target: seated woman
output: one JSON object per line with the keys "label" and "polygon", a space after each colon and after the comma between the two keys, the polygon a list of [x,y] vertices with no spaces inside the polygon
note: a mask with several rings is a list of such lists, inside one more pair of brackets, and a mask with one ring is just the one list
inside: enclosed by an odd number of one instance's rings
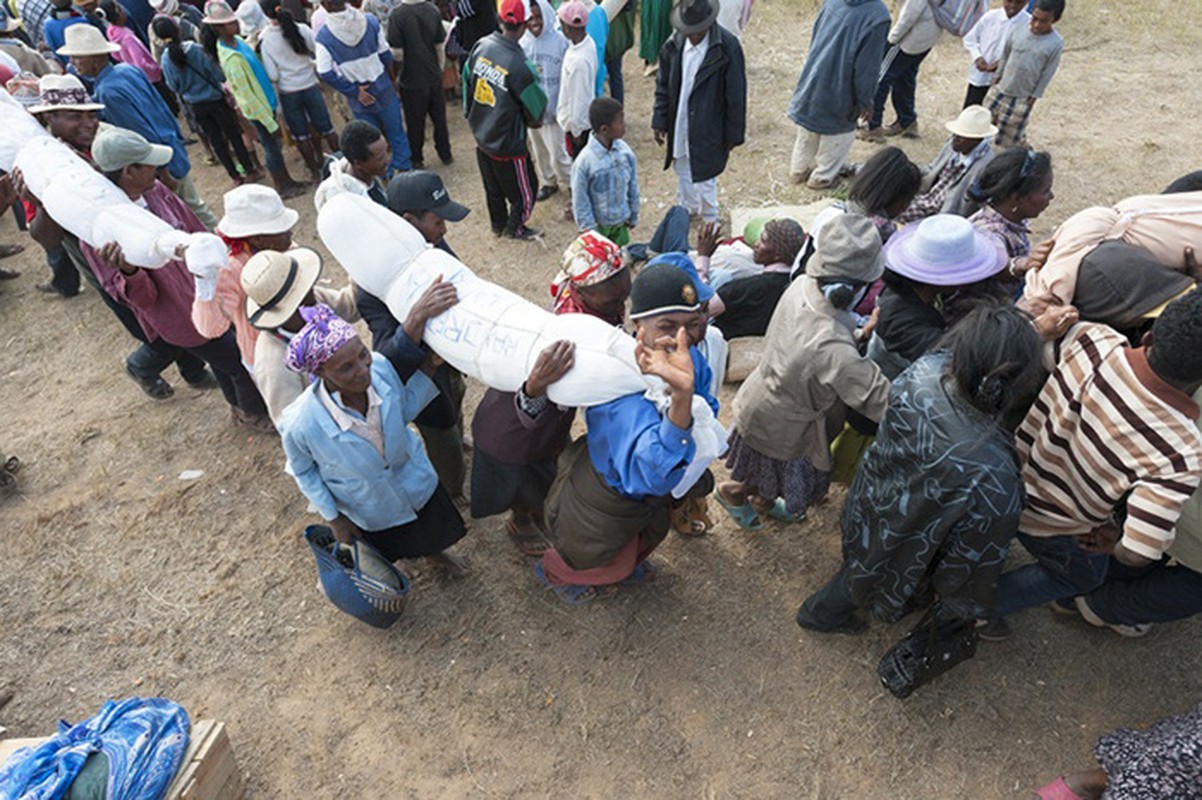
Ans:
{"label": "seated woman", "polygon": [[361,537],[390,560],[426,557],[452,574],[464,574],[467,561],[446,550],[465,536],[465,526],[447,491],[440,484],[419,437],[407,426],[439,392],[428,376],[436,368],[432,357],[405,382],[386,358],[373,356],[352,328],[325,305],[310,309],[302,306],[299,313],[308,321],[289,342],[286,363],[291,369],[317,378],[285,411],[279,423],[289,474],[344,544]]}
{"label": "seated woman", "polygon": [[849,311],[880,275],[883,267],[879,234],[870,219],[857,214],[843,214],[831,220],[824,229],[820,246],[804,274],[785,291],[768,327],[763,358],[740,389],[734,401],[735,430],[731,434],[726,464],[733,479],[718,486],[717,500],[740,526],[753,530],[761,527],[760,512],[782,520],[800,520],[812,504],[825,496],[830,480],[832,436],[842,427],[849,407],[876,422],[885,412],[889,383],[875,363],[859,354],[853,334],[856,325]]}
{"label": "seated woman", "polygon": [[[544,503],[556,475],[558,456],[568,444],[576,409],[558,407],[546,398],[546,388],[565,374],[573,365],[574,345],[566,341],[553,344],[542,352],[519,392],[485,391],[471,424],[474,443],[471,479],[471,515],[476,519],[510,511],[505,528],[513,542],[527,555],[541,555],[549,546],[545,534]],[[620,247],[591,230],[578,237],[564,254],[563,266],[552,285],[555,313],[586,313],[620,325],[631,286],[630,271],[624,267]]]}
{"label": "seated woman", "polygon": [[241,278],[245,265],[254,254],[261,251],[285,252],[293,247],[292,232],[299,218],[299,213],[285,206],[276,190],[257,184],[246,184],[227,192],[223,199],[225,213],[215,229],[229,247],[229,261],[214,274],[197,275],[196,285],[197,295],[192,306],[192,320],[200,332],[208,336],[218,336],[233,325],[244,365],[253,370],[258,329],[248,321],[246,297]]}
{"label": "seated woman", "polygon": [[682,484],[695,455],[693,403],[695,393],[717,413],[718,401],[700,388],[711,384],[710,369],[696,348],[705,326],[693,282],[685,271],[667,262],[645,267],[631,285],[631,319],[636,322],[636,358],[643,373],[661,378],[670,389],[663,407],[642,394],[628,395],[587,410],[588,434],[569,448],[546,505],[547,534],[552,546],[534,568],[538,579],[571,605],[593,599],[597,586],[645,581],[653,568],[645,561],[668,534],[675,495],[708,494],[714,482],[707,470],[691,487]]}
{"label": "seated woman", "polygon": [[959,292],[968,289],[974,304],[987,300],[993,302],[1005,298],[1005,289],[992,284],[993,279],[1005,270],[1007,257],[1001,243],[982,231],[976,230],[965,218],[940,213],[898,233],[885,249],[884,288],[878,300],[879,319],[868,344],[867,353],[879,366],[888,379],[893,380],[908,366],[928,351],[950,325],[947,311]]}
{"label": "seated woman", "polygon": [[[1022,289],[1021,277],[1028,269],[1028,256],[1031,252],[1028,222],[1043,213],[1054,198],[1051,156],[1045,152],[1016,148],[997,155],[986,167],[978,183],[970,191],[984,205],[968,219],[977,228],[996,237],[1007,250],[1010,280],[1015,294]],[[1049,241],[1040,247],[1051,249]]]}
{"label": "seated woman", "polygon": [[844,564],[832,580],[804,602],[796,617],[800,626],[821,632],[856,633],[868,626],[855,612],[863,607],[883,621],[894,622],[910,612],[930,606],[937,594],[941,613],[955,619],[979,619],[993,606],[993,592],[1025,501],[1013,434],[999,423],[1012,405],[1028,395],[1039,379],[1039,336],[1026,315],[1010,306],[994,306],[975,310],[893,384],[889,407],[851,485],[841,517]]}
{"label": "seated woman", "polygon": [[[763,336],[778,302],[789,285],[792,266],[805,242],[805,233],[800,224],[791,219],[776,219],[765,224],[753,250],[753,261],[763,269],[759,274],[729,281],[718,287],[717,293],[725,307],[721,315],[715,317],[712,324],[719,329],[727,340],[750,336]],[[704,254],[703,243],[699,243],[699,254]]]}

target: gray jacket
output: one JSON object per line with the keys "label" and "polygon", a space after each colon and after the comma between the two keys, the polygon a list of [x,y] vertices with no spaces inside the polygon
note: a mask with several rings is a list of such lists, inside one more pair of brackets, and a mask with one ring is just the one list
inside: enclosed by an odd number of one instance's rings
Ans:
{"label": "gray jacket", "polygon": [[[969,155],[970,163],[967,169],[951,187],[945,197],[940,213],[948,213],[967,217],[979,210],[981,203],[970,196],[969,190],[980,177],[986,167],[992,160],[995,154],[990,142],[987,138]],[[923,171],[923,178],[919,193],[920,196],[930,191],[939,174],[954,154],[950,137],[935,158]]]}

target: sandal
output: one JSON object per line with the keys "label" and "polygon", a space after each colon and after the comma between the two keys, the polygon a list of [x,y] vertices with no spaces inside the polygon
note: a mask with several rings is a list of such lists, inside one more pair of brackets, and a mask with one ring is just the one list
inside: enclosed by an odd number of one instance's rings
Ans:
{"label": "sandal", "polygon": [[523,533],[511,517],[505,521],[505,529],[510,539],[524,555],[535,557],[541,557],[546,550],[550,548],[550,544],[536,524],[531,522],[528,527],[528,531]]}
{"label": "sandal", "polygon": [[759,530],[763,528],[763,524],[751,503],[746,501],[741,505],[736,506],[726,501],[719,491],[715,490],[714,495],[717,501],[727,512],[731,518],[739,527],[749,530]]}
{"label": "sandal", "polygon": [[704,498],[688,498],[672,509],[672,527],[678,534],[688,537],[704,536],[714,524],[708,513],[708,504]]}
{"label": "sandal", "polygon": [[1063,775],[1051,783],[1034,791],[1034,796],[1043,800],[1085,800],[1070,788]]}
{"label": "sandal", "polygon": [[659,569],[658,565],[649,560],[645,560],[636,566],[631,574],[626,578],[618,583],[622,586],[632,586],[643,585],[654,580]]}
{"label": "sandal", "polygon": [[20,470],[21,464],[20,459],[16,456],[10,456],[4,463],[2,467],[0,467],[0,472],[11,474],[15,474]]}
{"label": "sandal", "polygon": [[536,578],[547,588],[554,592],[557,597],[567,605],[576,606],[583,605],[595,599],[597,595],[595,587],[591,586],[567,585],[560,586],[552,584],[545,574],[544,563],[540,560],[534,567]]}
{"label": "sandal", "polygon": [[0,244],[0,259],[9,257],[23,252],[25,248],[24,245],[16,244]]}
{"label": "sandal", "polygon": [[771,507],[765,512],[770,518],[787,523],[795,523],[803,521],[806,517],[805,511],[798,514],[791,513],[787,510],[786,501],[782,498],[776,498]]}

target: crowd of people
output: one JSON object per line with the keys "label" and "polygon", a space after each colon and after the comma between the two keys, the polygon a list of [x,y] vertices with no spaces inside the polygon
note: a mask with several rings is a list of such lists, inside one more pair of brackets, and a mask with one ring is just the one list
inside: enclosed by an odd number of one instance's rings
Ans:
{"label": "crowd of people", "polygon": [[[1031,242],[1031,225],[1054,201],[1053,155],[1027,145],[1033,111],[1061,61],[1063,0],[1009,0],[955,29],[928,0],[903,0],[895,20],[881,0],[823,0],[787,116],[799,126],[788,175],[813,191],[846,190],[811,221],[762,217],[724,238],[716,183],[748,136],[747,75],[741,41],[751,3],[707,0],[607,0],[344,1],[209,0],[202,9],[178,0],[53,0],[40,16],[31,0],[0,12],[1,82],[55,137],[144,209],[182,231],[216,231],[229,251],[220,269],[190,269],[180,257],[155,270],[130,264],[117,241],[84,241],[56,222],[16,170],[0,182],[51,270],[38,290],[71,298],[89,283],[137,343],[124,368],[146,395],[162,401],[175,391],[163,374],[173,362],[187,385],[220,388],[235,423],[281,438],[288,473],[339,542],[365,541],[391,561],[422,558],[455,576],[471,568],[455,547],[469,531],[463,518],[507,514],[504,527],[542,585],[571,606],[655,577],[654,551],[672,531],[692,537],[711,529],[710,496],[740,529],[800,524],[837,482],[848,486],[840,520],[843,565],[799,606],[797,624],[820,634],[851,634],[919,612],[934,637],[1006,638],[1014,614],[1040,604],[1130,637],[1202,611],[1202,294],[1194,248],[1202,244],[1202,173],[1189,173],[1165,189],[1070,215],[1051,240]],[[572,440],[576,411],[550,401],[547,390],[576,366],[571,340],[546,347],[517,391],[490,389],[467,419],[464,377],[422,342],[426,325],[459,302],[455,283],[436,279],[402,318],[361,286],[319,286],[324,263],[286,201],[312,192],[318,210],[342,192],[362,196],[410,223],[429,245],[455,257],[447,230],[470,213],[426,164],[427,119],[439,162],[453,164],[448,110],[460,96],[493,235],[521,242],[542,237],[529,223],[535,204],[564,193],[563,217],[578,228],[550,285],[554,314],[586,314],[633,336],[636,367],[663,391],[628,395],[583,410],[586,434]],[[856,138],[875,145],[919,136],[917,77],[926,54],[948,34],[962,36],[969,89],[937,157],[921,167],[896,146],[883,146],[861,165],[847,159]],[[638,28],[638,53],[655,77],[650,129],[676,179],[676,203],[644,240],[638,157],[625,138],[623,59]],[[734,395],[723,480],[697,464],[696,413],[718,414],[730,340],[754,349],[755,365]],[[195,188],[191,137],[232,182],[218,217]],[[1103,768],[1044,787],[1043,798],[1099,797],[1109,780]],[[294,146],[308,174],[294,179],[286,163]],[[1005,569],[1015,540],[1033,560]],[[1104,767],[1134,753],[1106,746]],[[0,485],[12,484],[19,460],[7,459]],[[883,122],[890,96],[897,119]]]}

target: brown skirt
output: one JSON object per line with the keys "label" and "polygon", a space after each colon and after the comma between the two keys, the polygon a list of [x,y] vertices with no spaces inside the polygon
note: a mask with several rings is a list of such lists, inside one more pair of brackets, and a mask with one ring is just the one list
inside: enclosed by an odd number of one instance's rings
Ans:
{"label": "brown skirt", "polygon": [[[641,536],[644,549],[654,549],[667,535],[670,528],[672,500],[670,496],[633,500],[608,485],[592,464],[584,437],[574,442],[563,452],[559,474],[548,496],[545,513],[549,540],[569,567],[578,570],[592,569],[610,563],[630,541]],[[713,476],[707,471],[689,493],[690,497],[707,495],[713,489]]]}

